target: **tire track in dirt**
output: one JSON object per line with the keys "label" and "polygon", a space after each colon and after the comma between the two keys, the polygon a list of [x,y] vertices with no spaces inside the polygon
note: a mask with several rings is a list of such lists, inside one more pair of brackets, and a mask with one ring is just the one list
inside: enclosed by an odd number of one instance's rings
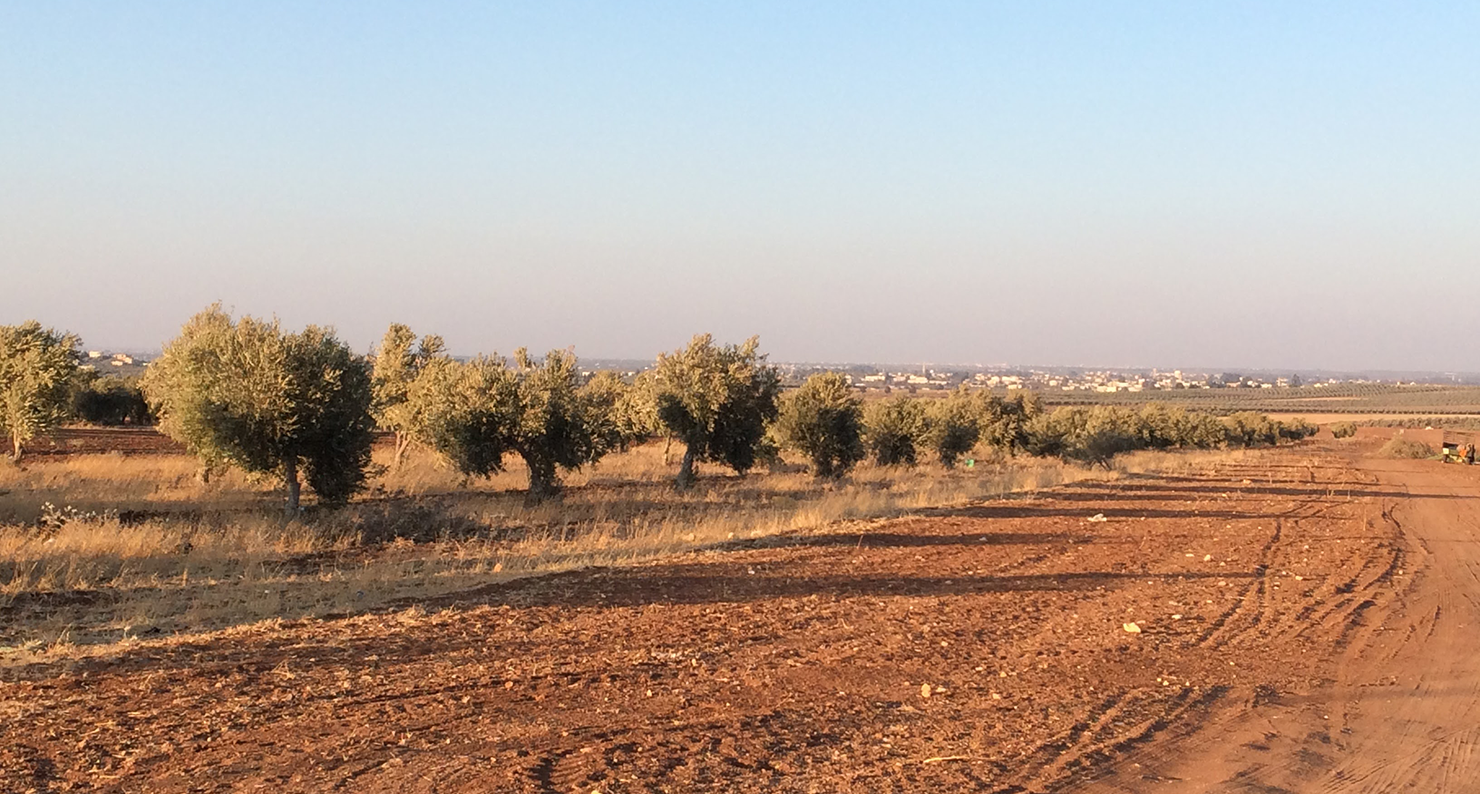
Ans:
{"label": "tire track in dirt", "polygon": [[1302,612],[1311,624],[1295,630],[1298,637],[1342,646],[1329,684],[1306,693],[1277,693],[1267,698],[1253,697],[1224,709],[1194,735],[1153,745],[1118,762],[1099,780],[1074,789],[1085,792],[1155,791],[1372,793],[1393,791],[1466,792],[1480,790],[1480,727],[1480,660],[1474,652],[1473,631],[1480,626],[1480,478],[1474,470],[1419,461],[1367,461],[1368,480],[1409,495],[1378,500],[1377,515],[1362,518],[1367,525],[1385,525],[1401,535],[1401,544],[1379,544],[1355,573],[1330,588],[1342,598],[1322,599]]}

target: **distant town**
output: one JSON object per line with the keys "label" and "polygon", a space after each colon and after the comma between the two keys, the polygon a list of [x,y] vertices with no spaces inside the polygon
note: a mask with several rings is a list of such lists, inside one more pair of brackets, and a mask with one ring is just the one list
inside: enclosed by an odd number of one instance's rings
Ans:
{"label": "distant town", "polygon": [[[1239,372],[1148,369],[942,365],[795,363],[777,362],[787,384],[796,385],[815,372],[836,371],[847,373],[856,387],[863,390],[950,390],[962,385],[999,390],[1017,390],[1107,393],[1210,389],[1269,389],[1302,387],[1316,389],[1337,385],[1376,384],[1390,386],[1480,383],[1480,378],[1471,373],[1365,373],[1289,372],[1281,374],[1265,370]],[[87,350],[83,367],[125,377],[139,375],[155,354],[101,350]],[[650,360],[618,359],[582,359],[584,373],[613,369],[629,377],[652,366]]]}
{"label": "distant town", "polygon": [[[1414,380],[1349,377],[1330,377],[1314,380],[1296,373],[1282,375],[1170,370],[1125,371],[1109,369],[1054,368],[1050,369],[1016,368],[989,369],[937,368],[927,366],[913,369],[852,367],[843,368],[860,389],[950,390],[962,385],[1008,391],[1017,390],[1109,393],[1201,389],[1267,389],[1300,387],[1321,388],[1336,384],[1379,383],[1390,385],[1417,385]],[[824,366],[782,365],[790,379],[802,380],[813,371],[837,368]]]}

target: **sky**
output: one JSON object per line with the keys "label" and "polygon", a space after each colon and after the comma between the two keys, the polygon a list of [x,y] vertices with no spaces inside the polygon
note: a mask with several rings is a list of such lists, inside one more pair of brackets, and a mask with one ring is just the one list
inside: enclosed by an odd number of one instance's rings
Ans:
{"label": "sky", "polygon": [[81,334],[87,347],[156,350],[193,313],[218,300],[232,312],[333,326],[354,348],[367,351],[391,321],[443,335],[456,354],[573,347],[583,357],[647,358],[704,331],[733,342],[757,333],[773,360],[1312,369],[1480,370],[1480,4],[1327,2],[526,2],[0,2],[0,324],[32,319]]}

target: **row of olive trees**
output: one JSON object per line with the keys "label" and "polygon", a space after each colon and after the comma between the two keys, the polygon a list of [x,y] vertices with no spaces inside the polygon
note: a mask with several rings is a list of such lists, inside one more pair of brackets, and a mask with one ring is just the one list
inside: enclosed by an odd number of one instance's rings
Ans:
{"label": "row of olive trees", "polygon": [[[783,445],[807,456],[817,477],[839,478],[870,454],[882,465],[913,465],[927,452],[949,468],[980,445],[1011,455],[1025,453],[1101,464],[1129,449],[1265,444],[1306,434],[1314,428],[1285,426],[1253,413],[1224,418],[1155,405],[1138,412],[1113,407],[1065,408],[1046,414],[1036,395],[1025,392],[1006,398],[966,387],[934,401],[902,397],[864,405],[844,374],[819,373],[782,400],[779,373],[762,355],[754,338],[740,345],[716,345],[709,335],[696,336],[686,347],[659,356],[654,367],[627,383],[611,372],[584,379],[571,352],[555,350],[537,362],[521,348],[510,361],[496,355],[454,360],[439,336],[418,337],[405,325],[392,325],[375,352],[361,357],[323,327],[285,333],[276,321],[231,318],[218,304],[192,318],[147,371],[141,385],[162,430],[202,458],[207,471],[225,465],[282,479],[289,511],[297,511],[304,482],[326,505],[341,504],[365,486],[376,429],[395,434],[394,467],[412,442],[434,450],[465,476],[488,476],[502,470],[510,454],[526,463],[531,498],[544,498],[559,492],[561,472],[579,469],[635,441],[664,435],[685,445],[676,484],[688,487],[701,460],[725,465],[742,474]],[[78,339],[30,324],[0,328],[0,417],[18,460],[24,441],[62,420],[78,358]]]}
{"label": "row of olive trees", "polygon": [[576,470],[631,442],[666,433],[686,445],[676,483],[685,487],[694,482],[696,462],[713,460],[743,473],[753,467],[768,423],[775,415],[781,379],[775,368],[766,364],[754,338],[742,345],[716,346],[709,335],[696,336],[686,348],[659,356],[654,368],[627,384],[614,374],[603,371],[584,383],[574,355],[568,351],[553,350],[537,363],[522,349],[515,352],[513,366],[498,356],[481,356],[462,362],[446,356],[439,337],[424,337],[418,342],[407,327],[393,324],[373,358],[374,412],[382,427],[396,434],[396,460],[413,440],[437,451],[465,475],[487,476],[502,470],[506,454],[518,454],[527,465],[531,496],[541,498],[559,491],[559,470]]}
{"label": "row of olive trees", "polygon": [[839,477],[871,453],[879,465],[915,465],[924,451],[932,452],[943,466],[953,468],[961,457],[982,446],[1009,455],[1024,453],[1104,466],[1117,454],[1142,449],[1182,449],[1271,445],[1312,435],[1318,428],[1299,420],[1288,425],[1253,412],[1239,412],[1223,419],[1208,413],[1155,404],[1136,410],[1112,406],[1066,407],[1045,413],[1037,396],[1026,392],[1007,397],[962,388],[943,399],[925,399],[902,396],[863,405],[842,374],[828,373],[813,376],[783,402],[776,428],[778,441],[807,455],[818,477]]}
{"label": "row of olive trees", "polygon": [[783,402],[775,433],[780,444],[802,452],[811,460],[815,474],[822,477],[839,477],[871,453],[879,465],[916,465],[923,451],[933,453],[944,467],[955,468],[960,458],[984,443],[1012,454],[1022,450],[1028,441],[1024,432],[1028,422],[1041,412],[1039,397],[1026,391],[1008,399],[980,390],[959,389],[943,399],[924,399],[901,396],[864,405],[852,388],[847,377],[837,372],[814,375]]}
{"label": "row of olive trees", "polygon": [[375,429],[395,434],[395,466],[413,441],[436,451],[465,476],[488,476],[503,470],[508,455],[522,457],[528,471],[530,496],[544,499],[560,490],[560,472],[578,469],[633,441],[665,433],[686,445],[677,484],[691,485],[698,461],[723,463],[742,473],[753,467],[769,423],[776,416],[781,377],[759,352],[757,340],[719,347],[708,335],[698,336],[685,348],[658,357],[655,367],[628,384],[609,372],[585,380],[572,353],[556,349],[537,361],[521,348],[510,361],[493,354],[460,361],[449,356],[439,336],[418,337],[406,326],[393,324],[372,356],[358,356],[323,327],[287,334],[274,322],[244,317],[236,321],[216,305],[191,319],[147,371],[142,385],[164,431],[213,467],[232,464],[249,472],[280,477],[288,496],[287,510],[297,511],[303,482],[326,504],[341,504],[365,485]]}

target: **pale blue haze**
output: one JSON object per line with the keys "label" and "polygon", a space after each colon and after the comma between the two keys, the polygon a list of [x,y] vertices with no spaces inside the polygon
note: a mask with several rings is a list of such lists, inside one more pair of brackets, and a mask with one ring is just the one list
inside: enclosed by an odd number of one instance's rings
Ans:
{"label": "pale blue haze", "polygon": [[242,312],[334,325],[362,350],[393,320],[445,335],[456,352],[573,346],[584,356],[647,357],[705,329],[732,341],[757,332],[774,357],[787,360],[1003,362],[1104,365],[1480,370],[1480,4],[1466,3],[422,3],[0,2],[0,323],[30,318],[78,331],[94,346],[156,348],[191,313],[217,299]]}

